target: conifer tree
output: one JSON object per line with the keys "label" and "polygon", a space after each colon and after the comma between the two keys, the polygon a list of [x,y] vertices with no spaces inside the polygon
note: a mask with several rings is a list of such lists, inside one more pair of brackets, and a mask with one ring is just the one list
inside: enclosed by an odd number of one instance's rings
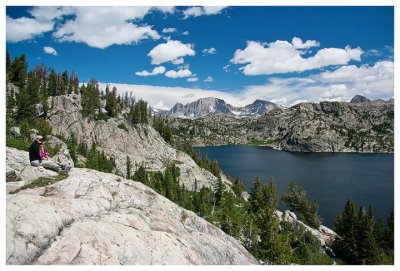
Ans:
{"label": "conifer tree", "polygon": [[105,110],[107,111],[107,115],[110,117],[115,117],[117,113],[117,103],[116,99],[117,93],[117,89],[114,87],[112,91],[107,91],[108,86],[107,85],[106,92],[106,101]]}
{"label": "conifer tree", "polygon": [[127,173],[126,174],[126,178],[129,179],[131,178],[131,161],[129,156],[127,154],[126,159],[126,169]]}
{"label": "conifer tree", "polygon": [[338,235],[333,244],[333,248],[337,256],[349,263],[356,263],[358,258],[357,242],[358,222],[358,218],[355,204],[349,199],[346,204],[344,211],[336,217],[334,225],[335,227],[335,231]]}
{"label": "conifer tree", "polygon": [[21,54],[20,56],[14,59],[10,65],[9,69],[10,71],[9,75],[10,77],[9,79],[11,83],[13,83],[18,87],[19,87],[20,91],[24,89],[26,84],[27,74],[27,69],[28,65],[27,63],[25,54]]}
{"label": "conifer tree", "polygon": [[50,96],[56,96],[58,94],[57,87],[58,83],[57,82],[57,75],[54,69],[51,69],[48,80],[47,93]]}

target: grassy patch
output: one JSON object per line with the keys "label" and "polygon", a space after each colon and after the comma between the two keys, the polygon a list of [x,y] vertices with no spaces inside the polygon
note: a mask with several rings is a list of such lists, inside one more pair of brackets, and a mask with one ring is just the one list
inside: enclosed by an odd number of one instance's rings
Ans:
{"label": "grassy patch", "polygon": [[26,189],[36,188],[38,187],[42,187],[56,183],[67,178],[68,177],[68,173],[62,173],[64,174],[60,174],[54,177],[42,177],[33,181],[32,183],[25,185],[19,189],[15,191],[10,193],[10,194],[14,194]]}
{"label": "grassy patch", "polygon": [[118,128],[126,131],[127,132],[128,132],[128,128],[125,126],[126,125],[122,123],[118,125]]}
{"label": "grassy patch", "polygon": [[29,140],[25,138],[15,138],[11,137],[6,139],[6,145],[7,147],[11,147],[19,150],[28,151],[30,146],[32,142]]}
{"label": "grassy patch", "polygon": [[273,145],[275,142],[275,140],[271,139],[265,141],[265,140],[252,139],[248,144],[248,145],[255,146],[260,146]]}

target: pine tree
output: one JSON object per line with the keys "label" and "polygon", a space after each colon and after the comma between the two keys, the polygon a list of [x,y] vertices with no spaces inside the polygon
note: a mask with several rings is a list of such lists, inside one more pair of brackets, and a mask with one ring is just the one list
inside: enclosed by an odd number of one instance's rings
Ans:
{"label": "pine tree", "polygon": [[126,159],[126,169],[127,173],[126,174],[126,178],[129,179],[131,178],[131,161],[129,156],[127,154]]}
{"label": "pine tree", "polygon": [[359,212],[358,221],[359,225],[358,226],[357,239],[358,257],[357,262],[364,264],[374,264],[378,260],[376,256],[377,256],[377,247],[374,234],[374,230],[375,222],[374,213],[371,206],[370,206],[367,212],[364,207],[361,207]]}
{"label": "pine tree", "polygon": [[241,177],[237,177],[233,183],[232,188],[232,189],[234,192],[236,196],[240,197],[242,192],[245,191],[245,187],[244,184],[240,178]]}
{"label": "pine tree", "polygon": [[250,211],[256,214],[257,214],[261,207],[262,196],[261,189],[261,181],[259,177],[256,177],[255,181],[253,182],[253,186],[250,192],[249,202],[250,204]]}
{"label": "pine tree", "polygon": [[228,234],[236,238],[239,238],[240,234],[240,224],[238,215],[234,205],[234,196],[229,192],[224,192],[221,201],[221,219],[220,217],[221,225],[221,229]]}
{"label": "pine tree", "polygon": [[100,107],[100,95],[98,89],[98,84],[96,80],[95,79],[91,79],[87,86],[81,89],[83,89],[82,100],[82,113],[83,117],[90,116],[94,117],[97,112],[99,111]]}
{"label": "pine tree", "polygon": [[9,78],[9,74],[11,65],[11,60],[10,55],[7,49],[6,54],[6,78],[8,82]]}
{"label": "pine tree", "polygon": [[67,146],[71,157],[75,164],[77,161],[77,152],[78,144],[77,140],[73,134],[71,134],[68,139],[67,142]]}
{"label": "pine tree", "polygon": [[318,228],[321,224],[320,218],[318,214],[318,209],[319,207],[317,202],[310,202],[307,198],[305,190],[300,186],[295,183],[290,183],[288,187],[289,191],[282,196],[282,200],[291,211],[295,211],[299,214],[300,220],[304,221],[306,224],[314,228]]}
{"label": "pine tree", "polygon": [[19,87],[20,91],[24,89],[26,84],[27,73],[27,69],[28,65],[26,60],[26,56],[22,53],[19,57],[15,58],[13,62],[11,63],[9,68],[10,72],[9,74],[10,78],[9,77],[10,82],[15,84],[18,88]]}
{"label": "pine tree", "polygon": [[145,184],[147,183],[147,178],[148,178],[145,168],[142,166],[140,166],[135,172],[132,178],[133,180],[141,182]]}
{"label": "pine tree", "polygon": [[357,263],[358,255],[357,242],[358,222],[358,218],[355,204],[349,199],[346,204],[344,211],[336,217],[334,224],[336,233],[339,235],[334,241],[332,247],[338,257],[344,260],[349,263]]}
{"label": "pine tree", "polygon": [[107,115],[110,117],[115,117],[117,113],[117,100],[116,102],[117,89],[114,87],[112,91],[112,92],[107,91],[107,87],[106,90],[106,101],[105,110],[107,111]]}
{"label": "pine tree", "polygon": [[58,86],[57,79],[57,75],[54,69],[51,69],[48,80],[47,92],[48,96],[56,96],[58,92],[57,91],[57,84]]}
{"label": "pine tree", "polygon": [[290,260],[290,245],[287,237],[279,234],[279,222],[275,212],[278,206],[278,199],[276,193],[276,185],[271,181],[268,185],[264,185],[261,190],[260,207],[256,216],[256,222],[260,231],[260,236],[259,234],[260,241],[258,245],[256,254],[265,261],[275,264],[288,264]]}

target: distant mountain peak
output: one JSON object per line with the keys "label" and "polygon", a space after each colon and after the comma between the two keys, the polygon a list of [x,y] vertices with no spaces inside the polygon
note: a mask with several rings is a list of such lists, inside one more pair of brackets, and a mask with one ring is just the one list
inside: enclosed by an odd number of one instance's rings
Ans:
{"label": "distant mountain peak", "polygon": [[364,96],[360,95],[355,95],[350,101],[350,103],[356,104],[361,103],[369,102],[372,101]]}
{"label": "distant mountain peak", "polygon": [[218,114],[222,113],[228,115],[246,117],[257,117],[263,115],[269,111],[280,107],[272,102],[265,101],[260,99],[255,100],[252,104],[247,105],[243,107],[236,107],[226,103],[223,99],[212,97],[207,97],[205,98],[201,98],[193,102],[184,105],[179,103],[178,103],[166,114],[178,117],[191,118],[195,118]]}

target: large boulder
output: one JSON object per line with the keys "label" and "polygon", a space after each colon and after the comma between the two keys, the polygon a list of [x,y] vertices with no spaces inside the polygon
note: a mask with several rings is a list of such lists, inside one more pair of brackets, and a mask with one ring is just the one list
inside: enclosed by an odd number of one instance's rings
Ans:
{"label": "large boulder", "polygon": [[142,184],[111,174],[98,172],[93,170],[76,168],[71,170],[67,178],[57,183],[40,188],[24,190],[12,195],[6,195],[6,260],[7,264],[130,264],[256,264],[256,259],[235,239],[190,211],[185,210]]}
{"label": "large boulder", "polygon": [[23,187],[30,184],[34,181],[40,178],[53,178],[59,175],[58,174],[58,173],[51,170],[45,169],[44,168],[41,172],[37,167],[35,167],[28,165],[18,174],[18,176],[16,180],[17,181],[7,182],[6,187],[6,193],[13,193],[19,190]]}
{"label": "large boulder", "polygon": [[62,141],[56,137],[54,136],[50,136],[47,140],[47,144],[54,148],[58,150],[56,155],[52,157],[52,160],[56,161],[62,164],[71,168],[74,167],[74,161],[73,161],[71,156],[67,145]]}

